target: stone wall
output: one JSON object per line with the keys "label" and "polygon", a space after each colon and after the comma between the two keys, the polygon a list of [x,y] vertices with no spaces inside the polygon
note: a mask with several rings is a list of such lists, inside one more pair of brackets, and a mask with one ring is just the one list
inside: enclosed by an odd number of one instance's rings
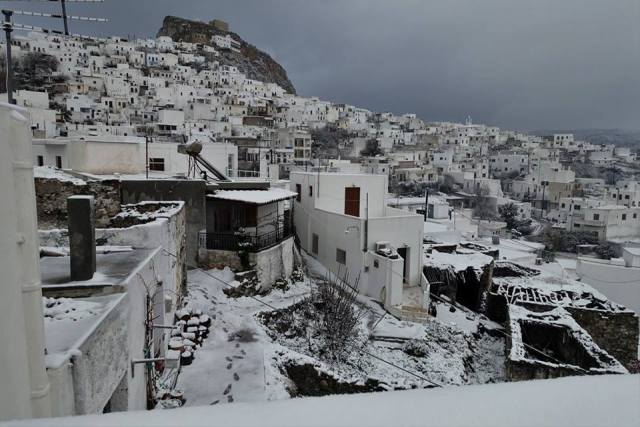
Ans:
{"label": "stone wall", "polygon": [[54,179],[40,178],[35,178],[35,183],[38,223],[38,229],[67,228],[67,197],[75,195],[94,195],[96,204],[96,227],[105,227],[113,216],[120,212],[121,207],[120,200],[120,180],[87,181],[84,185],[78,185],[71,182],[65,182]]}
{"label": "stone wall", "polygon": [[[273,247],[256,253],[249,253],[249,263],[256,272],[259,281],[263,287],[270,287],[277,279],[284,278],[289,278],[294,269],[293,236]],[[237,251],[211,250],[200,248],[198,252],[198,263],[199,267],[206,269],[216,268],[221,269],[228,267],[235,271],[243,271],[244,269]]]}
{"label": "stone wall", "polygon": [[474,311],[480,311],[483,306],[483,302],[491,286],[493,274],[494,263],[492,262],[482,267],[481,273],[471,266],[465,270],[457,271],[447,267],[439,268],[432,266],[426,266],[423,268],[426,278],[431,282],[431,292],[440,295],[445,295],[450,299],[459,303]]}
{"label": "stone wall", "polygon": [[[597,345],[621,363],[626,368],[632,370],[638,365],[638,344],[640,337],[640,322],[638,316],[631,311],[616,312],[570,307],[564,307],[578,324],[587,331]],[[492,320],[503,324],[508,318],[508,311],[505,297],[489,292],[485,314]],[[555,306],[540,304],[532,304],[520,303],[519,305],[533,311],[546,311],[555,308]]]}
{"label": "stone wall", "polygon": [[576,322],[590,334],[596,344],[618,360],[622,364],[628,369],[630,369],[637,364],[638,358],[639,324],[639,317],[630,311],[624,312],[607,312],[596,310],[569,308],[568,306],[567,311],[569,311]]}
{"label": "stone wall", "polygon": [[515,361],[508,359],[505,364],[507,377],[510,381],[525,381],[539,379],[560,378],[558,377],[581,375],[581,371],[577,369],[572,369],[568,367],[548,365],[544,365],[539,363],[535,363],[524,361]]}
{"label": "stone wall", "polygon": [[228,266],[231,270],[239,271],[243,269],[240,258],[239,257],[237,251],[213,250],[208,250],[204,248],[200,248],[198,252],[198,266],[204,269],[222,269]]}

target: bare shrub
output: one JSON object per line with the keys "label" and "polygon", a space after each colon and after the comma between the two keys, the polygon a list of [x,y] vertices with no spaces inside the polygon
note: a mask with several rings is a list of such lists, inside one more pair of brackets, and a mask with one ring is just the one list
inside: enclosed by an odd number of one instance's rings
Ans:
{"label": "bare shrub", "polygon": [[353,350],[354,346],[358,345],[360,336],[359,331],[360,324],[366,312],[360,308],[356,298],[358,293],[357,288],[358,279],[354,288],[348,284],[348,276],[346,272],[344,274],[330,275],[311,292],[304,305],[304,317],[308,318],[307,338],[310,348],[315,347],[319,355],[335,361],[345,360]]}

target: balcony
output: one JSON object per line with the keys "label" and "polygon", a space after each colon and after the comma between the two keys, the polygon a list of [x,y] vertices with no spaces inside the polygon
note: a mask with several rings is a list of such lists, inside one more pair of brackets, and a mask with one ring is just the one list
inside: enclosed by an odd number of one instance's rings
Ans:
{"label": "balcony", "polygon": [[582,218],[578,218],[574,219],[574,224],[578,224],[588,226],[600,227],[604,227],[605,225],[605,221],[603,220],[586,219]]}
{"label": "balcony", "polygon": [[271,231],[254,234],[250,233],[228,232],[213,232],[209,233],[205,231],[199,232],[199,246],[208,250],[218,250],[237,251],[242,249],[252,253],[260,252],[275,246],[292,236],[292,231],[290,225],[285,225]]}

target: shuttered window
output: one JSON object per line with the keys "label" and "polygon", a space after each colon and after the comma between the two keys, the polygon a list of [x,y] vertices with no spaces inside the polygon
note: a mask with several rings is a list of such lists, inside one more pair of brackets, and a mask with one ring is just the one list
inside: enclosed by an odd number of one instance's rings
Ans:
{"label": "shuttered window", "polygon": [[346,187],[345,190],[345,201],[344,214],[359,217],[360,215],[360,187]]}

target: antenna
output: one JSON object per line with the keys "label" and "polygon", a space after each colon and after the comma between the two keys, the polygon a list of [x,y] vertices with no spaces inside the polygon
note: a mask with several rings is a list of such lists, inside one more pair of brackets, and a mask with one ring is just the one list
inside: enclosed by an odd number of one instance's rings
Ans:
{"label": "antenna", "polygon": [[38,12],[20,11],[12,11],[17,15],[44,17],[63,19],[64,35],[69,35],[69,29],[68,20],[71,19],[83,21],[100,22],[108,22],[108,19],[103,18],[99,18],[76,16],[71,16],[67,15],[66,4],[67,2],[72,3],[101,3],[105,0],[9,0],[12,1],[20,1],[24,2],[28,1],[43,2],[60,2],[61,6],[61,14],[54,14]]}
{"label": "antenna", "polygon": [[[13,30],[20,31],[30,31],[41,32],[47,34],[65,35],[64,31],[60,30],[48,29],[41,27],[22,24],[12,24]],[[76,34],[72,33],[68,36],[76,37],[84,39],[90,39],[94,40],[96,38],[80,34]]]}
{"label": "antenna", "polygon": [[[93,22],[108,22],[106,18],[83,17],[84,16],[67,15],[66,6],[66,2],[75,3],[101,3],[105,0],[9,0],[13,1],[61,2],[62,14],[53,14],[40,12],[20,11],[15,11],[7,9],[1,9],[5,19],[2,24],[2,28],[5,32],[6,42],[6,77],[7,99],[9,103],[15,104],[15,100],[13,97],[13,72],[11,52],[11,34],[13,30],[30,31],[38,31],[49,34],[69,35],[68,19]],[[51,30],[39,27],[21,24],[15,24],[11,22],[11,18],[14,14],[23,16],[44,17],[62,19],[64,27],[64,32],[59,30]],[[92,39],[92,37],[85,36],[77,34],[73,34],[74,37],[87,38]]]}
{"label": "antenna", "polygon": [[[48,17],[55,18],[64,19],[64,16],[60,14],[54,14],[38,12],[24,11],[19,11],[15,10],[12,12],[16,15],[32,16],[39,17]],[[105,18],[88,17],[71,15],[67,15],[67,19],[77,20],[84,21],[101,22],[105,23],[110,21]]]}
{"label": "antenna", "polygon": [[6,81],[7,97],[8,103],[12,104],[16,103],[13,97],[13,72],[11,50],[11,33],[13,29],[11,22],[12,11],[3,9],[2,14],[4,15],[4,19],[3,28],[5,32],[7,49],[6,52]]}

